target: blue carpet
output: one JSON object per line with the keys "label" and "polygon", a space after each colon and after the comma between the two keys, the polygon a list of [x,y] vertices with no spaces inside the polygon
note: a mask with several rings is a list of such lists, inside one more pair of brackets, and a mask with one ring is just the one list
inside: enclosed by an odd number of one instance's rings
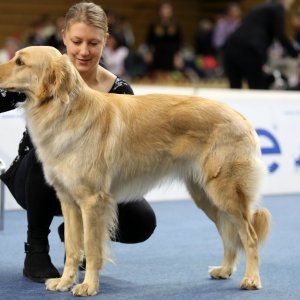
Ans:
{"label": "blue carpet", "polygon": [[[239,289],[239,284],[243,276],[245,265],[244,255],[242,254],[236,271],[229,280],[211,280],[208,275],[208,266],[221,264],[222,258],[222,244],[214,225],[191,201],[157,202],[151,204],[156,213],[158,226],[153,236],[146,242],[134,245],[127,245],[116,243],[112,244],[115,262],[106,264],[100,276],[100,293],[92,298],[102,300],[163,299],[182,300],[186,299],[261,300],[279,300],[300,299],[299,269],[300,265],[300,196],[283,196],[281,197],[266,197],[263,201],[264,206],[270,209],[273,216],[273,227],[271,235],[267,242],[261,247],[261,273],[263,289],[258,291],[243,291]],[[46,291],[44,285],[32,282],[22,276],[22,269],[24,257],[23,245],[26,234],[26,215],[24,211],[6,211],[5,216],[5,226],[4,231],[0,231],[0,299],[6,300],[25,299],[55,299],[60,300],[73,298],[70,292],[52,292]],[[64,248],[57,235],[57,226],[62,222],[62,218],[55,218],[50,236],[51,254],[53,263],[62,271],[63,265]]]}

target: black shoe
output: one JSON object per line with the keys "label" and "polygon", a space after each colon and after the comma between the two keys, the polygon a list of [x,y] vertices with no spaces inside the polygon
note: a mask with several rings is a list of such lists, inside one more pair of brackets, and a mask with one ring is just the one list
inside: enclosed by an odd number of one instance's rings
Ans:
{"label": "black shoe", "polygon": [[58,234],[60,238],[61,242],[64,242],[64,222],[60,224],[58,228]]}
{"label": "black shoe", "polygon": [[[64,242],[64,223],[61,223],[58,228],[58,234],[60,238],[61,242]],[[82,262],[80,264],[78,269],[81,271],[85,271],[86,269],[86,261],[85,257],[84,257]],[[66,254],[64,257],[64,263],[66,259]]]}
{"label": "black shoe", "polygon": [[59,278],[60,276],[58,271],[52,263],[49,254],[49,244],[33,244],[25,243],[25,251],[26,255],[24,263],[23,275],[27,277],[31,280],[35,282],[44,283],[47,279],[52,278]]}

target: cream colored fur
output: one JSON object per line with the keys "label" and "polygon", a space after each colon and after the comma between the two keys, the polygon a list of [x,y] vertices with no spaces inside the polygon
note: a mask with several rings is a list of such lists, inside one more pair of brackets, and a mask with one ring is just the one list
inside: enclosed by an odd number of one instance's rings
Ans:
{"label": "cream colored fur", "polygon": [[184,183],[194,201],[216,225],[224,244],[224,259],[222,265],[210,269],[211,278],[228,278],[234,270],[240,248],[246,252],[246,272],[241,284],[242,289],[260,289],[258,242],[266,238],[270,225],[270,213],[265,209],[256,209],[264,169],[261,159],[256,131],[243,116],[225,104],[216,101],[187,96],[155,95],[137,96],[101,93],[89,88],[67,57],[51,47],[29,47],[18,51],[12,60],[0,66],[0,87],[13,91],[22,91],[28,96],[24,105],[29,131],[44,169],[46,179],[55,189],[60,200],[65,221],[65,235],[66,261],[62,278],[48,280],[46,284],[48,290],[66,291],[74,285],[81,256],[85,252],[87,263],[84,281],[72,287],[73,294],[83,296],[96,294],[99,289],[99,271],[107,257],[106,244],[117,227],[116,204],[120,201],[129,201],[143,195],[161,181],[175,177]]}

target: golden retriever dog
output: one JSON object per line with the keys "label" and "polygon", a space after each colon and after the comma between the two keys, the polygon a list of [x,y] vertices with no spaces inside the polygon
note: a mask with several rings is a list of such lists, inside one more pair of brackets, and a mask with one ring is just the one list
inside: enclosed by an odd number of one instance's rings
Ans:
{"label": "golden retriever dog", "polygon": [[[61,55],[55,48],[44,46],[22,48],[9,62],[0,65],[0,88],[26,93],[27,98],[24,104],[27,125],[39,158],[42,163],[46,179],[55,189],[60,200],[65,223],[65,238],[66,260],[62,277],[47,280],[46,289],[54,291],[66,291],[72,288],[73,295],[79,296],[95,295],[99,289],[99,272],[109,254],[107,245],[117,226],[116,203],[144,196],[150,189],[165,180],[177,179],[185,184],[193,200],[216,225],[224,244],[224,256],[222,265],[210,269],[210,277],[217,279],[226,279],[233,273],[240,249],[244,250],[246,258],[245,275],[241,282],[241,288],[249,290],[261,288],[258,246],[268,235],[271,217],[267,209],[257,207],[264,167],[261,157],[257,134],[249,122],[240,114],[222,102],[195,97],[157,94],[149,95],[126,95],[102,93],[89,88],[66,55]],[[79,264],[84,253],[86,257],[86,273],[82,283],[75,284]]]}

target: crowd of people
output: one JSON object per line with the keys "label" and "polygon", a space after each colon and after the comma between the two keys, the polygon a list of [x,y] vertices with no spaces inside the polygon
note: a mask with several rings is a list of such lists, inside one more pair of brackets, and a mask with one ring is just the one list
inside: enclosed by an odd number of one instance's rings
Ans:
{"label": "crowd of people", "polygon": [[[243,14],[240,4],[236,2],[227,3],[223,11],[212,19],[205,17],[199,20],[198,25],[195,29],[194,40],[187,46],[182,26],[176,17],[176,12],[171,1],[163,1],[157,9],[157,18],[150,23],[143,41],[140,45],[136,44],[134,30],[128,18],[117,15],[114,11],[106,10],[108,20],[109,34],[101,61],[102,65],[115,74],[126,78],[132,81],[165,81],[198,82],[204,79],[226,78],[231,88],[240,88],[245,79],[251,89],[253,86],[241,71],[246,55],[253,57],[252,50],[248,51],[249,47],[255,48],[259,40],[265,42],[264,50],[255,50],[265,52],[256,60],[254,65],[262,71],[265,78],[264,88],[274,87],[274,71],[279,71],[286,82],[286,87],[291,88],[300,85],[297,74],[299,70],[286,67],[293,65],[285,59],[287,55],[291,55],[295,58],[300,46],[300,8],[292,11],[290,22],[294,33],[290,42],[285,32],[285,15],[294,0],[268,0]],[[19,47],[31,45],[52,45],[64,53],[66,49],[62,39],[61,31],[64,25],[64,18],[60,17],[52,23],[48,16],[44,15],[32,23],[23,39],[9,37],[0,51],[0,63],[9,59]],[[261,17],[265,19],[260,22],[260,11],[257,7],[266,7],[266,14]],[[264,36],[261,31],[264,26],[274,36]],[[237,69],[238,62],[231,60],[230,55],[236,58],[240,57],[241,63]],[[270,28],[273,19],[277,19],[277,28]],[[233,76],[237,76],[241,79],[239,84],[233,82]],[[253,62],[249,61],[246,70],[253,68]],[[243,53],[242,57],[229,49],[234,49]],[[267,7],[276,7],[272,12]],[[280,60],[283,64],[278,64],[278,53]],[[247,22],[252,24],[247,30]],[[228,36],[234,36],[228,42]],[[256,84],[254,88],[260,88]]]}

